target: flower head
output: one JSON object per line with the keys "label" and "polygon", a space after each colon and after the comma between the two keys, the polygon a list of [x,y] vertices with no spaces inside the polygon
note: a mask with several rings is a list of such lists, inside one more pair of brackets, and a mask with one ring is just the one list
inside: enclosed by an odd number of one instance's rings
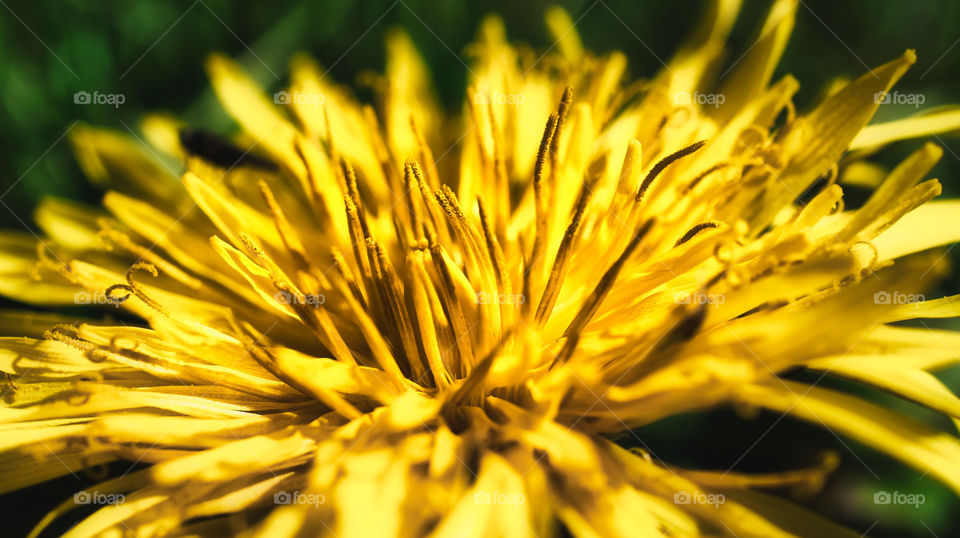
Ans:
{"label": "flower head", "polygon": [[[756,46],[719,82],[710,79],[737,2],[718,2],[699,34],[654,79],[631,82],[621,52],[598,57],[584,50],[565,12],[551,9],[547,18],[559,46],[539,56],[508,44],[499,19],[485,19],[471,53],[470,88],[460,117],[445,116],[433,96],[427,69],[403,33],[389,35],[386,75],[372,81],[378,106],[364,105],[305,56],[293,59],[291,86],[269,98],[228,57],[214,56],[206,63],[218,98],[243,129],[232,142],[158,114],[141,126],[151,148],[108,130],[78,127],[71,137],[84,172],[107,190],[101,210],[52,199],[36,213],[44,240],[8,233],[1,242],[2,293],[35,304],[103,303],[120,307],[142,324],[61,316],[5,317],[0,364],[10,383],[0,425],[3,431],[0,484],[6,492],[119,459],[149,465],[98,485],[98,494],[121,496],[76,525],[69,533],[220,534],[244,526],[261,535],[556,535],[562,527],[579,536],[681,536],[727,532],[743,537],[838,532],[832,525],[757,490],[783,487],[817,488],[836,461],[759,475],[680,468],[614,442],[634,429],[680,413],[733,404],[790,413],[883,450],[960,492],[960,446],[955,437],[850,395],[784,377],[798,367],[876,386],[953,417],[960,417],[960,402],[928,371],[956,362],[960,335],[888,325],[901,319],[960,315],[956,297],[925,301],[920,293],[944,269],[937,257],[916,253],[957,240],[956,201],[932,202],[940,183],[924,179],[942,151],[929,143],[879,181],[866,204],[846,211],[839,179],[855,172],[869,149],[894,140],[957,127],[953,115],[929,124],[867,124],[884,95],[915,60],[912,50],[854,80],[802,116],[790,104],[798,82],[770,79],[793,24],[795,2],[777,1]],[[75,506],[72,498],[53,511],[42,526]]]}

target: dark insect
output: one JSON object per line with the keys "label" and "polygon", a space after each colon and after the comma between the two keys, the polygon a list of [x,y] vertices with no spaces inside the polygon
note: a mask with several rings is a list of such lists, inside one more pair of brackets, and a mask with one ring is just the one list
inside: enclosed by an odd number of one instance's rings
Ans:
{"label": "dark insect", "polygon": [[278,166],[271,160],[251,153],[250,149],[244,150],[232,144],[218,135],[202,129],[185,128],[180,130],[179,137],[181,145],[186,152],[193,156],[201,158],[215,165],[229,169],[238,166],[248,166],[273,171],[278,170]]}

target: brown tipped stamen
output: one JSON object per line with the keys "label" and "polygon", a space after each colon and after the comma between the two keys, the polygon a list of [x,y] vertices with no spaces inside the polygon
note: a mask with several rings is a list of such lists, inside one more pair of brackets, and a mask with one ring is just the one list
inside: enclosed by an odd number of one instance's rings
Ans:
{"label": "brown tipped stamen", "polygon": [[442,390],[448,387],[452,382],[452,377],[444,360],[440,347],[441,340],[435,325],[436,321],[443,316],[442,306],[438,305],[440,300],[432,284],[424,265],[424,251],[414,251],[408,257],[411,274],[412,288],[411,292],[413,309],[416,317],[422,347],[436,386]]}
{"label": "brown tipped stamen", "polygon": [[721,223],[717,221],[705,221],[707,222],[700,223],[696,225],[689,230],[675,243],[674,247],[677,247],[688,241],[702,231],[707,229],[720,227]]}
{"label": "brown tipped stamen", "polygon": [[275,226],[285,246],[295,260],[303,269],[311,266],[305,250],[298,236],[286,217],[276,200],[275,196],[267,184],[261,180],[258,184],[262,197],[272,215]]}
{"label": "brown tipped stamen", "polygon": [[413,325],[404,300],[404,287],[392,264],[380,244],[374,244],[375,259],[382,275],[381,284],[387,305],[392,313],[399,339],[414,380],[419,382],[426,378],[423,360],[420,355],[414,333]]}
{"label": "brown tipped stamen", "polygon": [[364,206],[360,194],[356,174],[353,168],[345,159],[341,159],[340,163],[342,172],[344,177],[348,195],[356,206],[359,217],[359,221],[363,234],[364,238],[370,237]]}
{"label": "brown tipped stamen", "polygon": [[544,171],[547,161],[550,144],[556,130],[558,119],[557,114],[551,114],[547,121],[538,151],[535,164],[533,181],[535,202],[536,222],[535,234],[531,262],[535,264],[540,255],[546,240],[548,221],[547,195],[544,191]]}
{"label": "brown tipped stamen", "polygon": [[331,256],[333,260],[340,277],[344,279],[355,298],[362,304],[366,305],[367,301],[363,294],[363,292],[346,261],[341,251],[335,247],[331,247]]}
{"label": "brown tipped stamen", "polygon": [[565,233],[557,252],[548,281],[537,309],[535,320],[538,326],[542,327],[548,318],[553,309],[568,268],[567,263],[572,253],[574,241],[580,228],[582,218],[588,202],[590,190],[585,182],[577,198],[573,217]]}
{"label": "brown tipped stamen", "polygon": [[609,292],[623,266],[639,245],[654,223],[654,219],[648,219],[633,237],[617,260],[613,263],[600,280],[595,290],[582,305],[575,318],[570,324],[563,335],[569,338],[555,359],[553,364],[566,362],[572,355],[578,343],[581,332],[596,313],[603,300]]}
{"label": "brown tipped stamen", "polygon": [[440,285],[437,289],[440,298],[445,308],[458,352],[459,360],[455,370],[459,376],[464,376],[474,366],[474,357],[473,346],[460,299],[457,293],[453,275],[442,249],[438,244],[431,242],[429,249],[432,262],[440,279]]}
{"label": "brown tipped stamen", "polygon": [[505,257],[499,242],[490,227],[485,208],[482,200],[478,198],[477,200],[480,219],[485,241],[487,246],[487,252],[494,270],[495,275],[498,288],[503,289],[509,289],[509,285],[510,279],[505,267],[507,267]]}
{"label": "brown tipped stamen", "polygon": [[701,140],[667,156],[657,162],[644,179],[639,188],[634,201],[639,204],[647,190],[660,173],[661,173],[669,166],[678,160],[697,151],[706,144],[706,140]]}
{"label": "brown tipped stamen", "polygon": [[711,174],[723,168],[732,166],[734,166],[728,163],[718,163],[705,170],[696,176],[688,185],[684,187],[683,192],[687,193],[691,191],[704,179]]}
{"label": "brown tipped stamen", "polygon": [[552,138],[549,145],[549,153],[551,168],[551,174],[555,175],[559,158],[559,146],[560,134],[567,118],[572,102],[573,88],[567,85],[564,90],[561,97],[556,114],[558,119]]}

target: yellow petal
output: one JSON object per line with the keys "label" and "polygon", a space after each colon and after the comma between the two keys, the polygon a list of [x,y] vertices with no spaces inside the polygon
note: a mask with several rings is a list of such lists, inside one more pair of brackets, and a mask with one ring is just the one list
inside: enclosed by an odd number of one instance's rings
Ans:
{"label": "yellow petal", "polygon": [[760,36],[746,55],[736,59],[739,62],[724,81],[719,94],[725,96],[725,102],[718,109],[720,122],[745,106],[762,91],[766,88],[786,46],[794,25],[798,3],[792,0],[777,0],[771,6],[760,32]]}
{"label": "yellow petal", "polygon": [[960,241],[960,227],[944,224],[953,222],[960,211],[960,201],[954,200],[929,202],[906,214],[892,226],[871,241],[878,251],[878,261],[883,261],[898,258],[909,254]]}
{"label": "yellow petal", "polygon": [[302,176],[304,172],[302,161],[297,157],[294,148],[296,130],[275,107],[253,80],[248,77],[237,63],[222,54],[214,54],[208,58],[206,67],[218,99],[231,116],[238,121],[247,133],[253,137],[253,144],[242,149],[250,152],[261,146],[298,176]]}
{"label": "yellow petal", "polygon": [[851,150],[866,148],[883,145],[896,141],[952,131],[960,129],[960,108],[952,107],[945,107],[937,110],[929,111],[898,120],[874,124],[866,127],[854,138],[850,145]]}
{"label": "yellow petal", "polygon": [[897,458],[922,472],[935,476],[955,491],[960,492],[960,444],[955,436],[934,429],[924,424],[855,397],[830,390],[787,381],[777,382],[766,385],[745,386],[739,390],[737,398],[742,402],[784,413],[788,412],[802,419],[818,424],[855,439]]}

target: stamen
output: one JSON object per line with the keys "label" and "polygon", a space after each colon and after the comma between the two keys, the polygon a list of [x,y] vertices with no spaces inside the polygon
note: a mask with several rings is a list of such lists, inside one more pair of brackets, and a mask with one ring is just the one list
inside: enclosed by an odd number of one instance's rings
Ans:
{"label": "stamen", "polygon": [[440,285],[437,289],[441,300],[444,305],[456,344],[459,355],[459,362],[456,366],[460,376],[464,376],[474,366],[474,356],[472,343],[460,299],[457,293],[451,270],[440,246],[434,242],[432,237],[429,248],[431,255],[431,260],[440,278]]}
{"label": "stamen", "polygon": [[[416,182],[420,195],[419,200],[426,209],[433,227],[430,232],[439,236],[442,241],[449,242],[450,238],[442,208],[437,205],[434,197],[424,181],[422,172],[415,160],[411,164],[411,171]],[[426,223],[424,221],[424,226],[421,231],[427,232]]]}
{"label": "stamen", "polygon": [[589,197],[590,190],[585,181],[577,198],[574,214],[558,249],[548,281],[541,297],[535,317],[535,321],[539,327],[543,326],[553,309],[567,271],[567,263],[572,253],[573,244],[580,227],[582,219]]}
{"label": "stamen", "polygon": [[77,328],[71,325],[62,324],[58,324],[43,333],[43,339],[55,340],[66,344],[82,352],[85,358],[94,363],[102,363],[110,357],[111,353],[100,349],[92,343],[78,337],[77,332]]}
{"label": "stamen", "polygon": [[364,337],[370,349],[374,359],[383,371],[390,375],[397,387],[405,389],[404,376],[397,363],[394,356],[380,331],[367,312],[346,288],[346,284],[338,279],[333,279],[339,289],[355,319],[354,320]]}
{"label": "stamen", "polygon": [[371,242],[372,256],[377,273],[382,300],[391,322],[388,324],[403,349],[405,359],[410,367],[412,378],[419,384],[425,373],[417,345],[413,335],[413,327],[403,299],[404,295],[403,285],[393,268],[382,247],[375,242]]}
{"label": "stamen", "polygon": [[694,189],[701,181],[711,174],[723,168],[727,167],[736,166],[730,163],[718,163],[705,170],[699,174],[687,185],[683,189],[684,194],[688,193]]}
{"label": "stamen", "polygon": [[129,269],[126,275],[128,283],[127,289],[135,295],[146,305],[161,315],[168,320],[177,325],[214,339],[218,340],[223,336],[218,331],[201,323],[188,319],[184,319],[180,316],[174,316],[165,308],[161,304],[149,297],[143,289],[134,279],[135,274],[142,271],[149,273],[155,278],[159,276],[159,272],[155,266],[144,262],[138,262]]}
{"label": "stamen", "polygon": [[508,274],[505,269],[506,265],[505,257],[499,242],[490,228],[486,212],[481,198],[477,199],[479,213],[483,232],[487,247],[487,252],[494,270],[498,289],[510,289],[510,279]]}
{"label": "stamen", "polygon": [[553,184],[556,184],[555,176],[558,168],[559,154],[559,143],[561,130],[565,123],[572,101],[572,94],[573,90],[571,86],[567,86],[563,91],[556,115],[558,119],[549,145],[549,150],[551,169],[551,175],[553,179]]}
{"label": "stamen", "polygon": [[538,151],[534,172],[533,182],[535,203],[536,223],[535,233],[531,263],[536,264],[547,239],[548,227],[548,203],[547,193],[544,193],[544,168],[546,164],[551,141],[555,134],[559,119],[558,114],[551,114],[547,121]]}
{"label": "stamen", "polygon": [[302,137],[298,136],[294,141],[293,147],[295,153],[303,165],[305,171],[307,192],[312,202],[311,207],[315,212],[319,210],[322,211],[323,206],[320,202],[322,198],[321,187],[312,166],[307,158],[303,148],[305,143]]}
{"label": "stamen", "polygon": [[700,232],[707,229],[719,227],[722,223],[718,221],[705,221],[707,222],[700,223],[696,225],[689,230],[675,243],[674,248],[675,248],[690,240]]}
{"label": "stamen", "polygon": [[423,262],[424,253],[420,251],[414,251],[407,257],[411,268],[410,275],[412,286],[411,296],[419,330],[420,342],[437,388],[444,391],[452,382],[451,376],[444,363],[439,346],[439,341],[435,325],[435,318],[444,314],[435,312],[431,305],[431,299],[428,293],[432,292],[435,297],[436,292],[432,290]]}
{"label": "stamen", "polygon": [[639,245],[654,223],[655,219],[651,218],[645,222],[633,237],[617,260],[613,263],[600,280],[596,288],[584,303],[574,319],[565,331],[563,336],[569,338],[551,365],[551,369],[558,362],[562,363],[567,361],[573,353],[577,345],[581,332],[599,308],[603,300],[609,292],[623,266]]}
{"label": "stamen", "polygon": [[665,169],[673,163],[685,156],[692,154],[701,148],[706,144],[706,140],[701,140],[665,157],[656,163],[641,183],[635,198],[635,203],[639,204],[648,188],[657,176]]}
{"label": "stamen", "polygon": [[[407,197],[407,192],[402,183],[402,179],[392,164],[391,154],[383,138],[379,122],[373,107],[369,105],[364,105],[362,111],[367,124],[367,130],[370,135],[371,144],[388,187],[395,197],[401,199]],[[397,236],[402,241],[406,240],[404,230],[410,230],[411,224],[407,214],[403,212],[392,212]],[[408,202],[403,201],[404,205]]]}
{"label": "stamen", "polygon": [[437,200],[441,205],[454,232],[457,237],[468,268],[468,272],[484,282],[484,286],[489,288],[493,291],[496,279],[493,268],[487,257],[481,255],[483,242],[474,227],[466,218],[453,192],[448,186],[444,185],[443,190],[435,193]]}
{"label": "stamen", "polygon": [[357,178],[354,169],[345,159],[341,159],[340,164],[344,176],[348,194],[357,208],[358,218],[363,234],[364,239],[371,236],[368,228],[365,211],[359,191]]}
{"label": "stamen", "polygon": [[[133,291],[129,286],[122,284],[117,284],[108,287],[105,291],[105,298],[109,303],[117,305],[121,304],[127,300],[133,295]],[[125,291],[127,295],[120,296],[114,295],[119,291]]]}
{"label": "stamen", "polygon": [[204,285],[201,281],[187,274],[176,265],[167,261],[151,250],[133,241],[128,235],[112,228],[108,220],[104,219],[100,222],[101,228],[99,234],[103,241],[110,240],[118,246],[142,260],[163,270],[163,272],[193,290],[199,290]]}
{"label": "stamen", "polygon": [[261,179],[258,183],[261,195],[265,202],[273,218],[274,223],[284,245],[291,254],[300,267],[306,271],[311,265],[305,250],[298,236],[290,224],[282,210],[279,206],[274,195],[268,185]]}
{"label": "stamen", "polygon": [[365,308],[367,303],[361,289],[347,263],[341,251],[336,247],[331,247],[331,256],[340,275],[346,282],[354,296]]}
{"label": "stamen", "polygon": [[[151,264],[144,262],[138,262],[131,267],[127,272],[126,277],[128,284],[112,285],[105,290],[105,295],[108,301],[114,304],[119,304],[124,302],[129,298],[131,294],[136,296],[144,302],[149,307],[168,318],[172,319],[173,317],[169,312],[158,303],[146,295],[140,286],[134,281],[133,276],[134,272],[142,271],[149,272],[154,278],[159,275],[157,268]],[[113,295],[120,290],[128,292],[127,295],[121,297]]]}
{"label": "stamen", "polygon": [[734,488],[769,488],[786,487],[816,490],[821,487],[825,478],[835,470],[839,463],[839,456],[831,450],[821,454],[819,462],[807,468],[780,472],[753,474],[735,473],[737,472],[720,473],[711,471],[677,470],[680,475],[691,480],[704,487],[713,489]]}
{"label": "stamen", "polygon": [[306,325],[317,338],[321,344],[329,350],[333,357],[346,364],[354,365],[358,364],[352,352],[325,308],[321,306],[317,307],[308,307],[305,296],[295,288],[275,277],[273,286],[280,292],[289,297],[296,297],[296,300],[288,301],[288,305]]}
{"label": "stamen", "polygon": [[404,179],[406,196],[410,203],[408,207],[412,221],[412,230],[415,236],[423,229],[424,221],[420,205],[413,194],[414,184],[417,180],[415,176],[419,171],[415,172],[414,169],[417,165],[413,159],[407,159],[404,164]]}
{"label": "stamen", "polygon": [[491,135],[493,146],[493,154],[494,158],[493,165],[495,185],[495,196],[494,200],[497,204],[495,216],[495,220],[498,237],[506,238],[506,231],[511,209],[511,202],[509,178],[502,149],[502,136],[494,113],[492,101],[487,101],[488,114],[491,126]]}
{"label": "stamen", "polygon": [[[239,334],[249,355],[266,370],[298,391],[323,403],[349,420],[361,417],[362,413],[355,407],[334,391],[327,389],[320,383],[313,383],[308,386],[300,382],[295,376],[289,375],[278,367],[276,357],[272,355],[268,349],[259,343],[260,338],[253,339],[243,330]],[[253,331],[248,325],[246,331]]]}
{"label": "stamen", "polygon": [[[453,192],[449,187],[445,187],[447,199],[452,201],[451,206],[456,215],[457,223],[456,227],[461,230],[459,234],[462,243],[468,247],[469,253],[468,258],[472,259],[479,283],[474,288],[487,293],[496,296],[499,290],[497,274],[489,255],[484,255],[485,241],[473,223],[466,218]],[[499,337],[503,323],[501,314],[504,306],[495,300],[479,304],[485,330],[479,331],[479,345],[487,345],[494,339]]]}
{"label": "stamen", "polygon": [[350,195],[344,195],[344,201],[348,224],[348,228],[351,240],[351,245],[356,263],[360,270],[360,276],[366,290],[366,295],[371,302],[374,296],[374,290],[372,284],[372,273],[370,261],[365,248],[367,236],[364,232],[359,208]]}
{"label": "stamen", "polygon": [[[287,301],[287,305],[292,309],[317,338],[333,355],[337,359],[345,363],[355,365],[356,361],[326,309],[321,305],[309,305],[305,296],[274,261],[245,233],[240,233],[239,238],[244,247],[256,257],[258,264],[270,274],[274,286],[279,292],[296,299]],[[327,287],[332,287],[325,277],[324,282]]]}
{"label": "stamen", "polygon": [[463,382],[443,404],[441,414],[448,416],[469,400],[473,400],[476,404],[482,402],[482,394],[478,396],[477,392],[482,388],[483,383],[490,371],[496,358],[513,335],[517,327],[512,327],[504,333],[499,342],[490,349]]}
{"label": "stamen", "polygon": [[415,118],[411,114],[410,123],[420,151],[420,159],[424,164],[426,171],[426,177],[431,189],[439,188],[441,183],[436,165],[430,147],[422,133]]}

